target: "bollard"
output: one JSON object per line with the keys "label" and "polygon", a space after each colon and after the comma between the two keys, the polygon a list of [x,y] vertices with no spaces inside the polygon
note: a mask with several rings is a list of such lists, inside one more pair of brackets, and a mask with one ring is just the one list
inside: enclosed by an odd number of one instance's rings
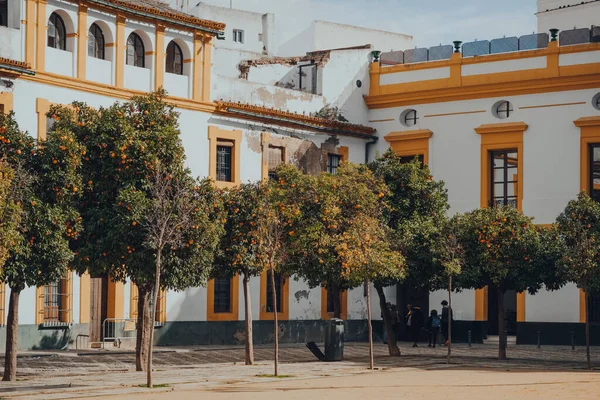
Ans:
{"label": "bollard", "polygon": [[541,335],[540,331],[537,331],[537,349],[541,349]]}
{"label": "bollard", "polygon": [[468,330],[468,347],[472,347],[472,334],[471,330]]}
{"label": "bollard", "polygon": [[572,329],[571,334],[571,348],[574,352],[575,348],[575,333]]}

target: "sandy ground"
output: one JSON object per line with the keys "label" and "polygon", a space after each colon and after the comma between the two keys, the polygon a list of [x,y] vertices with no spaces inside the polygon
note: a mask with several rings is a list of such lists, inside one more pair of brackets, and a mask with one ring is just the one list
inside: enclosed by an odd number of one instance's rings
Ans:
{"label": "sandy ground", "polygon": [[210,388],[176,388],[171,391],[152,394],[148,393],[119,397],[127,400],[176,399],[213,399],[218,400],[241,399],[282,400],[333,399],[357,400],[367,399],[401,399],[486,400],[508,399],[516,400],[542,399],[546,400],[561,399],[596,400],[600,398],[600,374],[585,372],[531,372],[448,370],[433,371],[429,370],[403,369],[391,371],[375,371],[353,376],[306,379],[285,378],[261,383],[252,383],[221,385]]}

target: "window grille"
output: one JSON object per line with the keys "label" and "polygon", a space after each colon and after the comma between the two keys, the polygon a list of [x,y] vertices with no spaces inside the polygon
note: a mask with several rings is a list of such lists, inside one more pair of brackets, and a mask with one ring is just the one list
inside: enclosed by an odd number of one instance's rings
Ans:
{"label": "window grille", "polygon": [[[334,313],[334,298],[333,291],[329,290],[326,290],[327,294],[327,313]],[[340,302],[340,307],[341,305],[341,300]]]}
{"label": "window grille", "polygon": [[231,142],[219,141],[217,145],[216,172],[216,180],[219,181],[232,182],[232,163],[233,143]]}
{"label": "window grille", "polygon": [[404,113],[403,122],[403,124],[408,127],[411,127],[416,125],[418,120],[417,111],[415,110],[409,110]]}
{"label": "window grille", "polygon": [[337,154],[328,154],[327,168],[327,172],[332,174],[336,174],[340,163],[341,161],[341,156]]}
{"label": "window grille", "polygon": [[[271,313],[274,312],[273,301],[273,288],[271,280],[271,271],[267,271],[267,286],[266,311]],[[276,297],[277,312],[282,312],[282,305],[281,296],[283,283],[283,279],[280,273],[275,273],[275,281]]]}
{"label": "window grille", "polygon": [[421,168],[424,164],[424,155],[422,154],[416,154],[418,155],[413,155],[401,156],[400,159],[400,163],[403,164],[407,164],[413,161],[416,156],[421,166]]}
{"label": "window grille", "polygon": [[56,13],[52,13],[50,17],[48,25],[47,42],[48,47],[62,50],[66,50],[66,30],[64,22],[60,16]]}
{"label": "window grille", "polygon": [[509,118],[512,114],[514,110],[512,105],[513,104],[507,101],[502,101],[497,104],[495,109],[495,113],[497,118],[504,119]]}
{"label": "window grille", "polygon": [[494,207],[509,206],[517,208],[518,190],[518,154],[516,150],[503,150],[499,151],[494,151],[490,152],[491,164],[491,197],[490,206]]}
{"label": "window grille", "polygon": [[600,201],[600,143],[598,144],[591,144],[589,153],[590,155],[589,174],[590,178],[589,189],[590,197],[596,201]]}
{"label": "window grille", "polygon": [[[158,302],[155,319],[155,325],[163,323],[166,321],[166,312],[164,298],[165,300],[166,293],[163,289],[159,293]],[[131,292],[130,311],[131,319],[137,320],[138,316],[138,312],[137,307],[139,296],[139,292],[136,284],[131,283]],[[152,291],[149,296],[148,309],[149,313],[153,312],[152,311],[152,307],[154,296]]]}
{"label": "window grille", "polygon": [[232,295],[231,291],[232,287],[231,282],[231,278],[214,278],[214,313],[231,313],[231,299]]}
{"label": "window grille", "polygon": [[181,49],[179,45],[172,40],[167,47],[166,62],[166,72],[181,75],[183,75],[183,54]]}
{"label": "window grille", "polygon": [[135,33],[131,33],[127,41],[127,57],[126,64],[128,65],[145,68],[145,50],[143,42],[139,35]]}
{"label": "window grille", "polygon": [[101,29],[98,25],[94,23],[90,27],[88,37],[88,56],[100,59],[105,59],[105,41],[103,33]]}
{"label": "window grille", "polygon": [[67,273],[67,278],[61,279],[43,287],[41,293],[43,304],[43,317],[42,321],[44,325],[55,325],[70,324],[72,321],[72,286],[71,273]]}

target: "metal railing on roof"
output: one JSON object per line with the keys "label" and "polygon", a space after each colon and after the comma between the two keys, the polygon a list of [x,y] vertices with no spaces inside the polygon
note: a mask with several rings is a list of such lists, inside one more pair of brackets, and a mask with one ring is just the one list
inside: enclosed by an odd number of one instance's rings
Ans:
{"label": "metal railing on roof", "polygon": [[[507,37],[490,40],[478,40],[462,44],[461,51],[463,57],[470,57],[547,48],[551,38],[547,32],[516,37]],[[384,52],[380,56],[380,62],[382,66],[416,63],[450,59],[454,50],[453,45],[440,45],[428,48],[418,48],[401,51]],[[593,26],[589,28],[584,28],[561,31],[558,37],[559,45],[564,46],[596,42],[600,42],[600,26]]]}

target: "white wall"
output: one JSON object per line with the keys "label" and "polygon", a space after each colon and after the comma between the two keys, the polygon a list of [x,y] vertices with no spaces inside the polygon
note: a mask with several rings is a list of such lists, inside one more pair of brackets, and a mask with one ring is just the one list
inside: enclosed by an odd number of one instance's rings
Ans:
{"label": "white wall", "polygon": [[216,75],[224,76],[232,78],[237,78],[240,76],[240,72],[238,68],[239,63],[244,60],[254,60],[263,57],[260,53],[251,52],[241,49],[232,49],[228,48],[214,47],[212,57],[213,66],[212,67],[212,72],[213,76]]}
{"label": "white wall", "polygon": [[[452,300],[453,316],[455,320],[462,320],[471,321],[475,319],[475,290],[465,290],[458,293],[453,293]],[[430,292],[429,303],[429,309],[431,310],[436,309],[440,315],[442,309],[441,302],[444,300],[448,301],[448,292],[445,290]]]}
{"label": "white wall", "polygon": [[535,295],[526,294],[525,307],[525,314],[526,322],[555,322],[576,323],[580,322],[579,315],[580,308],[579,297],[579,290],[575,284],[568,284],[557,292],[550,292],[543,289]]}
{"label": "white wall", "polygon": [[[569,30],[575,28],[588,28],[594,25],[600,25],[600,2],[586,0],[585,4],[581,4],[583,0],[538,0],[537,3],[538,12],[537,16],[538,22],[538,32],[548,32],[549,29],[556,28],[562,30]],[[569,6],[560,10],[555,8]]]}
{"label": "white wall", "polygon": [[13,60],[19,61],[23,61],[22,52],[21,37],[24,30],[21,30],[0,26],[0,57],[7,58]]}

